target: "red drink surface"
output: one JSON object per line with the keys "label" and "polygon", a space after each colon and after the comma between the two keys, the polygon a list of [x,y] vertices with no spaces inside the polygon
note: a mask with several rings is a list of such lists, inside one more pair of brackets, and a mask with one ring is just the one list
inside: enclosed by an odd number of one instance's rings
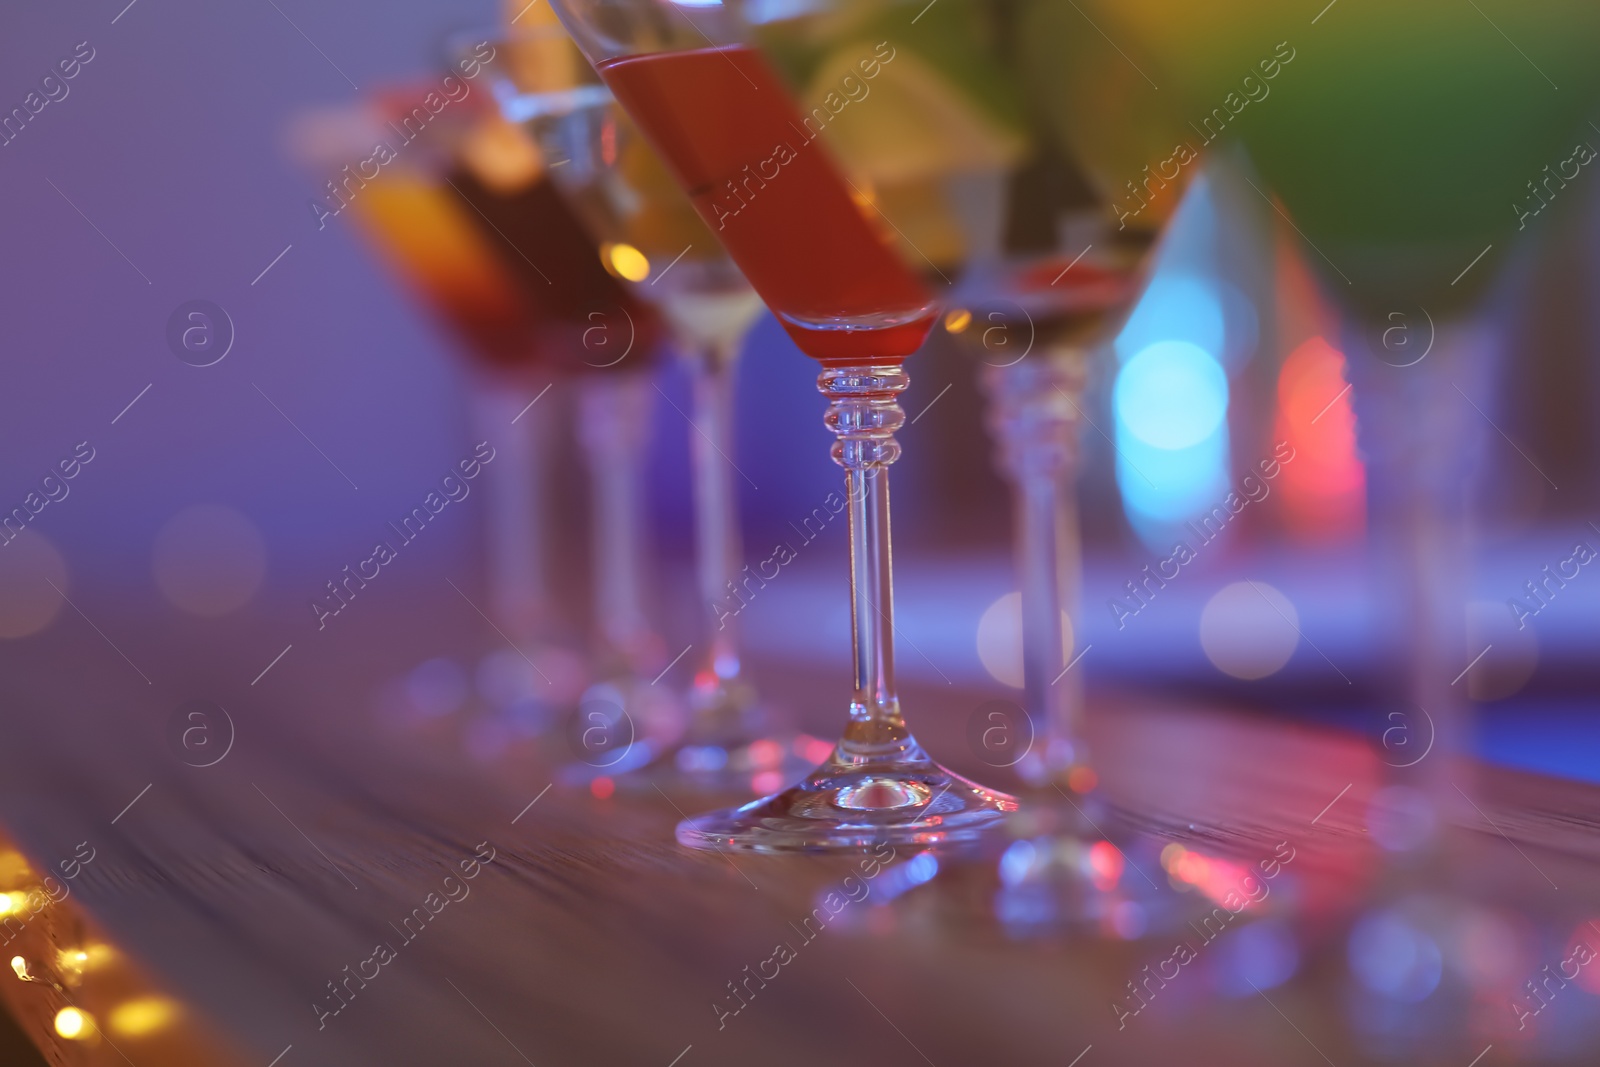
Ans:
{"label": "red drink surface", "polygon": [[921,346],[937,314],[928,290],[874,231],[840,173],[809,131],[777,76],[754,48],[738,46],[624,57],[603,62],[598,71],[671,168],[705,221],[804,353],[827,363],[898,362]]}

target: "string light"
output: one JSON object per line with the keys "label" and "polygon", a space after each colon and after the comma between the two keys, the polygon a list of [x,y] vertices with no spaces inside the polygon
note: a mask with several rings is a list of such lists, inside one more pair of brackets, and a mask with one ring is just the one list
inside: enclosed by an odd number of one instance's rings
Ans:
{"label": "string light", "polygon": [[177,1006],[170,1000],[159,997],[146,997],[123,1003],[112,1010],[107,1019],[111,1029],[123,1036],[138,1037],[152,1033],[169,1025],[177,1015]]}
{"label": "string light", "polygon": [[69,1039],[85,1039],[90,1035],[91,1021],[88,1015],[76,1007],[64,1007],[55,1015],[54,1028],[59,1036]]}
{"label": "string light", "polygon": [[627,243],[604,243],[601,249],[602,263],[612,274],[632,282],[643,282],[650,274],[650,263],[644,254]]}

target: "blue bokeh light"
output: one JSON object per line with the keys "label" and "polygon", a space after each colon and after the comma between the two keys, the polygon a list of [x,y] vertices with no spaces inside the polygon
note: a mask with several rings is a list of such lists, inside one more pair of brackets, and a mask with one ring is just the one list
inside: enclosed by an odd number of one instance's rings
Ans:
{"label": "blue bokeh light", "polygon": [[1358,923],[1350,935],[1348,953],[1351,969],[1364,986],[1375,993],[1406,1003],[1417,1003],[1427,998],[1439,984],[1443,970],[1442,954],[1438,944],[1428,933],[1420,929],[1398,910],[1371,913]]}
{"label": "blue bokeh light", "polygon": [[1118,373],[1113,398],[1118,425],[1139,440],[1160,450],[1188,450],[1213,436],[1227,414],[1229,391],[1227,377],[1214,355],[1188,341],[1169,340],[1152,343],[1132,357]]}
{"label": "blue bokeh light", "polygon": [[1218,990],[1230,997],[1243,997],[1280,985],[1294,975],[1299,966],[1300,954],[1293,931],[1287,923],[1277,919],[1264,919],[1245,925],[1218,946],[1216,978]]}
{"label": "blue bokeh light", "polygon": [[1165,548],[1169,529],[1206,511],[1222,500],[1228,490],[1226,473],[1229,453],[1229,436],[1226,424],[1219,425],[1211,435],[1187,448],[1174,450],[1155,447],[1135,437],[1119,419],[1116,427],[1117,479],[1131,523],[1147,542],[1146,532]]}

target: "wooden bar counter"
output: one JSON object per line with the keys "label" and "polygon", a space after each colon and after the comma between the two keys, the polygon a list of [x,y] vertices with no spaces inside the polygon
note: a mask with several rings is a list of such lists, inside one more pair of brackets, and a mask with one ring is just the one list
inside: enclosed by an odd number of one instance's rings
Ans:
{"label": "wooden bar counter", "polygon": [[[807,925],[827,892],[862,884],[863,859],[692,853],[673,843],[675,821],[718,801],[649,789],[606,797],[552,783],[568,751],[559,736],[483,752],[457,714],[421,723],[386,720],[375,681],[428,643],[414,634],[373,652],[298,649],[254,685],[243,681],[272,655],[270,633],[246,653],[199,636],[170,681],[146,683],[81,625],[62,637],[4,649],[9,688],[0,760],[0,901],[6,901],[4,1002],[51,1064],[242,1067],[373,1064],[701,1065],[794,1064],[1319,1064],[1474,1062],[1595,1062],[1598,983],[1585,974],[1533,999],[1528,986],[1563,964],[1572,934],[1600,914],[1600,790],[1588,785],[1466,764],[1451,771],[1470,800],[1449,838],[1449,864],[1418,872],[1397,867],[1367,834],[1366,804],[1385,781],[1380,755],[1360,739],[1237,710],[1101,693],[1092,723],[1101,783],[1125,825],[1246,872],[1285,843],[1294,856],[1264,913],[1290,941],[1294,977],[1240,993],[1224,963],[1263,938],[1229,930],[1212,943],[1188,927],[1200,961],[1155,986],[1143,981],[1180,935],[1013,938],[994,920],[995,864],[945,855],[937,878],[888,899],[881,872],[898,870],[917,853],[901,848],[864,879],[868,892]],[[1432,915],[1455,914],[1462,944],[1512,939],[1513,948],[1467,953],[1482,965],[1472,994],[1429,1016],[1431,1001],[1362,1008],[1345,948],[1357,914],[1408,892]],[[992,695],[935,685],[903,694],[923,743],[957,769],[1001,787],[1014,786],[972,759],[963,740],[968,710]],[[769,692],[817,694],[804,724],[821,733],[839,721],[846,680],[795,665],[759,664],[755,675]],[[207,767],[179,758],[171,740],[176,711],[195,693],[210,693],[229,720],[206,722],[221,756]],[[1174,893],[1168,871],[1130,851],[1124,875]],[[1444,984],[1452,983],[1458,944],[1445,943]],[[126,636],[136,619],[96,622]],[[1518,1016],[1516,996],[1543,1009]]]}

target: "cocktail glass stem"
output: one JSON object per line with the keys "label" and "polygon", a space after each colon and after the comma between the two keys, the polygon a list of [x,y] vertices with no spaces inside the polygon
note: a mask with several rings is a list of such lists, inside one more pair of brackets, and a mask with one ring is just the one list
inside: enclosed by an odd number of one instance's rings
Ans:
{"label": "cocktail glass stem", "polygon": [[836,436],[831,456],[845,470],[850,544],[852,637],[855,688],[843,737],[825,762],[795,786],[743,806],[692,818],[678,825],[677,840],[692,847],[785,851],[851,850],[884,844],[929,845],[972,841],[995,829],[1016,806],[1014,798],[987,790],[938,766],[919,746],[905,725],[894,683],[893,644],[894,633],[888,468],[901,454],[893,435],[905,421],[898,399],[909,383],[903,367],[890,364],[830,367],[819,376],[819,388],[830,402],[824,421]]}
{"label": "cocktail glass stem", "polygon": [[544,637],[551,621],[550,590],[545,564],[549,549],[544,513],[547,505],[547,477],[551,431],[548,413],[555,405],[526,407],[522,390],[508,388],[504,379],[475,380],[470,387],[471,417],[478,437],[497,447],[497,462],[488,475],[484,504],[487,570],[490,614],[519,647]]}
{"label": "cocktail glass stem", "polygon": [[645,544],[641,518],[643,450],[648,441],[652,396],[651,379],[645,374],[625,373],[590,377],[581,383],[578,432],[591,474],[593,577],[597,631],[609,651],[621,658],[623,666],[635,672],[646,670],[660,654],[660,642],[649,623],[643,604],[641,571]]}
{"label": "cocktail glass stem", "polygon": [[1419,791],[1437,820],[1466,812],[1459,786],[1470,790],[1467,766],[1458,760],[1467,744],[1470,719],[1462,670],[1476,652],[1466,641],[1469,502],[1468,485],[1483,442],[1484,418],[1467,398],[1482,395],[1492,339],[1481,323],[1440,326],[1428,356],[1403,366],[1388,365],[1358,339],[1352,343],[1348,365],[1361,445],[1367,459],[1373,548],[1378,554],[1378,609],[1398,631],[1389,645],[1403,656],[1384,679],[1392,695],[1386,703],[1380,758],[1389,766],[1389,782]]}
{"label": "cocktail glass stem", "polygon": [[989,420],[998,445],[998,463],[1013,488],[1015,565],[1021,593],[1024,690],[1027,712],[1033,726],[1032,746],[1016,765],[1026,780],[1037,786],[1071,783],[1073,769],[1088,766],[1088,749],[1083,733],[1083,686],[1081,673],[1067,670],[1062,617],[1076,620],[1082,566],[1074,484],[1078,467],[1080,407],[1087,384],[1088,353],[1080,348],[1064,346],[1006,366],[985,366],[982,380],[990,401]]}
{"label": "cocktail glass stem", "polygon": [[851,575],[851,615],[855,686],[850,721],[839,749],[859,765],[899,757],[910,737],[903,722],[894,683],[892,560],[888,468],[899,456],[900,448],[893,435],[905,422],[897,397],[909,384],[909,376],[898,366],[826,370],[819,378],[819,389],[832,401],[824,419],[837,438],[830,454],[846,472]]}
{"label": "cocktail glass stem", "polygon": [[729,692],[740,681],[741,663],[738,624],[735,613],[717,609],[736,591],[742,553],[733,469],[733,392],[736,350],[719,345],[705,345],[685,358],[691,375],[694,428],[690,441],[693,470],[696,560],[700,598],[706,606],[708,638],[695,686],[706,697],[696,714],[715,715],[724,709]]}

